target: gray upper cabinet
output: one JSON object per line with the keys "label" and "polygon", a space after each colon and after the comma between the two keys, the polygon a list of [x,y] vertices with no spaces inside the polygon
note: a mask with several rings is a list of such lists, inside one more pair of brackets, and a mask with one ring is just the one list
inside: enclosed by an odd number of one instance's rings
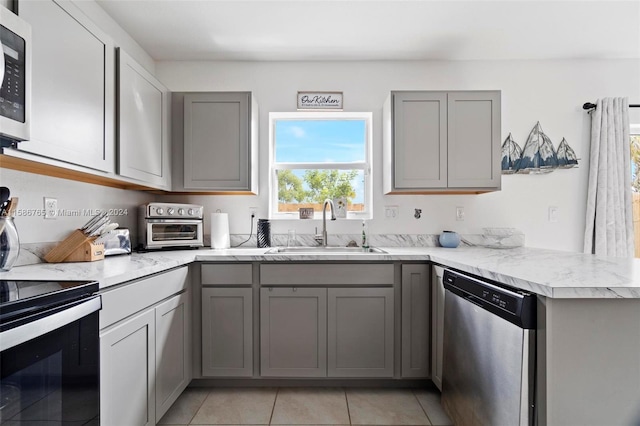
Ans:
{"label": "gray upper cabinet", "polygon": [[169,91],[152,75],[119,47],[118,52],[118,154],[118,174],[163,189],[170,189],[170,152],[168,128],[169,122]]}
{"label": "gray upper cabinet", "polygon": [[264,288],[260,289],[261,367],[261,376],[274,377],[326,377],[327,373],[327,288]]}
{"label": "gray upper cabinet", "polygon": [[395,146],[393,169],[395,189],[447,188],[447,94],[442,92],[428,93],[410,93],[398,93],[393,96],[394,126],[393,127]]}
{"label": "gray upper cabinet", "polygon": [[328,330],[327,334],[328,348],[328,377],[393,377],[394,327],[394,318],[393,287],[384,288],[328,288]]}
{"label": "gray upper cabinet", "polygon": [[500,157],[500,138],[501,124],[500,91],[403,91],[392,92],[384,107],[384,157],[383,184],[385,193],[480,192],[499,190],[501,182]]}
{"label": "gray upper cabinet", "polygon": [[33,42],[32,61],[32,105],[31,140],[20,143],[19,150],[106,172],[115,172],[115,143],[114,132],[115,76],[114,46],[112,40],[94,24],[71,1],[19,1],[19,15],[31,25]]}
{"label": "gray upper cabinet", "polygon": [[500,189],[501,177],[501,148],[500,141],[501,123],[500,92],[494,91],[475,92],[451,92],[447,94],[448,163],[448,188],[477,188]]}
{"label": "gray upper cabinet", "polygon": [[[249,92],[180,93],[178,98],[183,97],[182,121],[177,118],[179,111],[174,111],[174,125],[179,128],[174,131],[174,136],[182,128],[183,149],[182,154],[183,159],[182,182],[176,181],[173,190],[195,191],[248,192],[258,194],[257,177],[258,154],[257,145],[257,104]],[[180,171],[174,168],[174,176]]]}
{"label": "gray upper cabinet", "polygon": [[429,313],[430,299],[429,266],[424,264],[403,264],[402,269],[402,285],[401,289],[402,295],[402,377],[421,378],[426,378],[430,376],[430,355],[429,351],[430,345],[430,322]]}

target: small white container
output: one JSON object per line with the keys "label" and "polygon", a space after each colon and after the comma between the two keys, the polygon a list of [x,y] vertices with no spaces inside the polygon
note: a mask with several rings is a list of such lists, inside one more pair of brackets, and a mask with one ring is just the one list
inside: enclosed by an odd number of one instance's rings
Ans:
{"label": "small white container", "polygon": [[227,213],[211,213],[211,248],[216,249],[226,249],[230,248],[230,243],[229,222]]}

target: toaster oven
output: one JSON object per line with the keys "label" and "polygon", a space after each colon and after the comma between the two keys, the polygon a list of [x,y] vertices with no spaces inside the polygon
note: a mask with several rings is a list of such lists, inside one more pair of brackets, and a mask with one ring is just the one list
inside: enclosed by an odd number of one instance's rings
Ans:
{"label": "toaster oven", "polygon": [[191,204],[163,203],[149,203],[139,207],[139,242],[142,249],[190,248],[203,247],[203,206]]}

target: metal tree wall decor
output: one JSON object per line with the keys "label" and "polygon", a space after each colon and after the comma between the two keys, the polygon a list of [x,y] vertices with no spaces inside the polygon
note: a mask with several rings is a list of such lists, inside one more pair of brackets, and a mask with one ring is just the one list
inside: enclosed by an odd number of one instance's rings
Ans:
{"label": "metal tree wall decor", "polygon": [[502,147],[502,161],[501,166],[503,174],[543,174],[552,172],[555,168],[570,168],[578,165],[578,160],[574,151],[563,137],[556,152],[550,139],[543,131],[539,121],[533,127],[522,150],[513,139],[510,132]]}
{"label": "metal tree wall decor", "polygon": [[578,160],[574,151],[568,144],[564,137],[558,147],[556,152],[558,161],[558,168],[571,168],[578,165]]}
{"label": "metal tree wall decor", "polygon": [[515,163],[519,160],[522,154],[522,150],[518,144],[513,140],[511,133],[510,132],[508,136],[504,141],[501,148],[502,156],[501,168],[503,174],[512,174],[516,171],[515,167]]}

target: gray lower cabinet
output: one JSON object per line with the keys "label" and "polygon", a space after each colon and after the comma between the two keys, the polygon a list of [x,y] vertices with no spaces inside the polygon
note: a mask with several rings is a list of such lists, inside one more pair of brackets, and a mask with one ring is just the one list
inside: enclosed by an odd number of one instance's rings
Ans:
{"label": "gray lower cabinet", "polygon": [[188,267],[183,267],[101,291],[103,307],[100,313],[100,370],[101,374],[100,393],[101,414],[100,421],[101,426],[140,425],[155,425],[191,381],[191,315]]}
{"label": "gray lower cabinet", "polygon": [[432,379],[437,388],[442,390],[443,353],[444,319],[444,307],[445,291],[443,281],[444,270],[441,266],[433,265],[432,270]]}
{"label": "gray lower cabinet", "polygon": [[327,320],[328,324],[327,339],[328,345],[328,377],[393,377],[394,329],[393,287],[385,288],[328,288],[328,311]]}
{"label": "gray lower cabinet", "polygon": [[190,292],[187,291],[162,303],[155,308],[155,357],[156,420],[160,420],[188,385],[191,379],[191,325]]}
{"label": "gray lower cabinet", "polygon": [[228,288],[204,287],[202,291],[202,376],[207,377],[251,377],[253,373],[253,323],[252,288]]}
{"label": "gray lower cabinet", "polygon": [[327,288],[273,288],[260,289],[261,369],[261,376],[272,377],[326,377],[327,373]]}
{"label": "gray lower cabinet", "polygon": [[430,312],[429,308],[430,304],[429,266],[424,264],[403,264],[402,269],[402,285],[401,289],[402,295],[402,377],[419,378],[427,378],[430,374]]}
{"label": "gray lower cabinet", "polygon": [[156,424],[154,379],[155,373],[155,315],[152,309],[125,321],[100,337],[100,350],[101,354],[100,367],[101,386],[100,397],[100,422],[101,426],[136,425],[152,426]]}
{"label": "gray lower cabinet", "polygon": [[31,139],[20,143],[19,150],[106,172],[115,172],[115,139],[114,134],[115,106],[115,51],[112,39],[90,20],[73,2],[58,0],[41,1],[19,1],[19,15],[31,25],[33,42],[32,62]]}

